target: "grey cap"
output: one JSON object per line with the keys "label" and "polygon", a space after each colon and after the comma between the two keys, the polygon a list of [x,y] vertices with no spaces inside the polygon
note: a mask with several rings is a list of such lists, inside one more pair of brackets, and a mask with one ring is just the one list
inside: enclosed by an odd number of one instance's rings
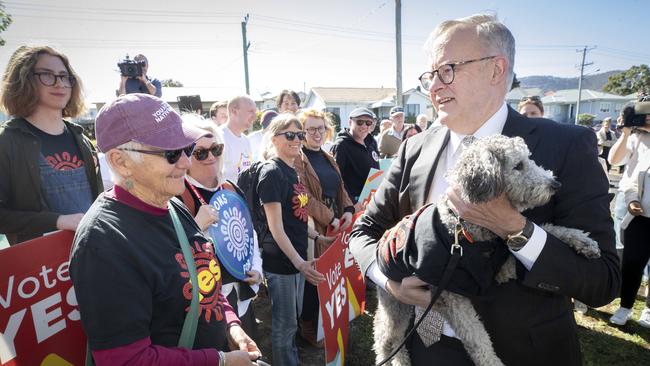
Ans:
{"label": "grey cap", "polygon": [[353,110],[349,113],[349,118],[355,118],[363,116],[368,116],[374,119],[376,119],[376,117],[374,113],[368,109],[366,108],[357,108]]}
{"label": "grey cap", "polygon": [[396,107],[392,107],[390,111],[390,115],[392,116],[399,113],[404,113],[404,112],[403,108],[399,106],[394,106]]}

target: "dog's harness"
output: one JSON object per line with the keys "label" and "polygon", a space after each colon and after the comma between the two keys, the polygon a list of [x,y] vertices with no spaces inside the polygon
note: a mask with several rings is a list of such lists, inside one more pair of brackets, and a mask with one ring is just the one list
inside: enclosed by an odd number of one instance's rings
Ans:
{"label": "dog's harness", "polygon": [[454,232],[454,242],[451,246],[450,252],[451,256],[448,261],[445,268],[441,279],[438,286],[429,285],[429,288],[433,291],[430,302],[424,311],[421,316],[396,349],[392,351],[390,355],[375,366],[381,366],[385,364],[393,358],[411,337],[431,310],[433,306],[449,283],[456,268],[463,254],[463,248],[460,244],[460,236],[462,233],[469,242],[473,242],[462,223],[461,219],[457,216],[457,221]]}

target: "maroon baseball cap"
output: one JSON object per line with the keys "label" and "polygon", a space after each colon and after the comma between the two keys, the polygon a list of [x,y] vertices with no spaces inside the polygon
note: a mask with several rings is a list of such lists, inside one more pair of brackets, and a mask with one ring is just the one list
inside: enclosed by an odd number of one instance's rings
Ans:
{"label": "maroon baseball cap", "polygon": [[130,141],[136,142],[164,150],[173,150],[183,148],[190,145],[200,138],[210,133],[188,124],[183,124],[181,117],[169,104],[154,96],[146,94],[135,93],[125,95],[120,97],[101,108],[96,118],[96,139],[98,148],[103,152],[107,151]]}

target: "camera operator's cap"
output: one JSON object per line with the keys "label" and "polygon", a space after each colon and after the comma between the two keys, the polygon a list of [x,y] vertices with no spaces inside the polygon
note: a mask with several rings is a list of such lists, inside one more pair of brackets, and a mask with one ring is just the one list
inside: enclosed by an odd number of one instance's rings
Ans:
{"label": "camera operator's cap", "polygon": [[390,115],[391,117],[395,115],[400,113],[403,114],[404,112],[403,108],[399,106],[394,106],[396,107],[392,107],[390,111]]}
{"label": "camera operator's cap", "polygon": [[263,112],[261,116],[260,123],[263,129],[266,129],[273,119],[277,116],[278,116],[278,112],[277,112],[273,110],[268,110]]}
{"label": "camera operator's cap", "polygon": [[97,146],[104,153],[125,143],[132,141],[165,150],[173,150],[187,147],[203,136],[209,135],[209,132],[203,130],[188,124],[183,124],[180,116],[169,104],[154,96],[146,94],[135,93],[122,96],[101,108],[96,118],[96,130]]}
{"label": "camera operator's cap", "polygon": [[357,108],[353,110],[349,113],[349,118],[355,118],[363,116],[368,116],[372,118],[373,120],[377,118],[376,117],[374,113],[368,109],[366,108]]}

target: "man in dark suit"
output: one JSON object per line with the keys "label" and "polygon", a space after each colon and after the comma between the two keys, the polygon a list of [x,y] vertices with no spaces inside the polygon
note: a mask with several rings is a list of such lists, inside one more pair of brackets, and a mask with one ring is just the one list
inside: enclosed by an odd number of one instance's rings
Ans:
{"label": "man in dark suit", "polygon": [[[607,179],[597,160],[596,134],[582,127],[558,124],[546,119],[527,119],[505,105],[505,96],[513,80],[514,38],[507,28],[490,15],[476,15],[466,18],[443,22],[432,33],[428,42],[431,70],[421,76],[422,87],[428,90],[442,126],[432,128],[407,140],[402,146],[389,172],[352,232],[350,248],[364,273],[401,302],[426,308],[432,294],[417,277],[407,277],[400,283],[389,280],[379,271],[375,262],[377,242],[386,229],[428,202],[436,202],[443,193],[448,196],[456,213],[465,220],[486,227],[502,238],[517,261],[518,280],[493,286],[485,300],[475,301],[474,305],[490,334],[496,353],[506,365],[581,365],[581,356],[572,310],[571,297],[593,306],[603,306],[614,298],[619,290],[620,274],[609,207]],[[462,201],[455,187],[449,187],[443,176],[453,165],[462,149],[461,140],[470,135],[478,138],[499,133],[508,136],[520,136],[525,140],[537,164],[553,171],[562,186],[547,205],[518,213],[503,196],[485,203],[474,205]],[[445,321],[440,341],[428,346],[416,333],[409,343],[412,364],[472,365],[471,361],[449,325]],[[539,227],[543,222],[585,230],[599,245],[602,252],[600,259],[586,259]]]}

